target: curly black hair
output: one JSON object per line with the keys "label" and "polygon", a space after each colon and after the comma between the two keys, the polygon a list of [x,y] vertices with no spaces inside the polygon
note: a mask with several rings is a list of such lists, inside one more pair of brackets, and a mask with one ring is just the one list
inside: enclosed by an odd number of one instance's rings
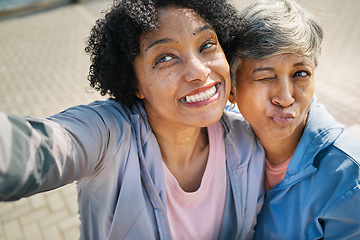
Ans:
{"label": "curly black hair", "polygon": [[229,49],[229,44],[234,37],[237,31],[238,22],[237,11],[232,5],[224,0],[117,0],[103,18],[97,20],[90,33],[85,50],[90,56],[91,63],[88,78],[92,87],[99,91],[102,96],[108,94],[116,100],[130,106],[136,98],[135,93],[137,89],[137,83],[133,66],[133,62],[139,51],[139,43],[138,41],[140,34],[155,30],[159,27],[157,19],[157,9],[169,6],[177,6],[192,9],[196,12],[206,21],[212,25],[218,36],[219,42],[227,56]]}

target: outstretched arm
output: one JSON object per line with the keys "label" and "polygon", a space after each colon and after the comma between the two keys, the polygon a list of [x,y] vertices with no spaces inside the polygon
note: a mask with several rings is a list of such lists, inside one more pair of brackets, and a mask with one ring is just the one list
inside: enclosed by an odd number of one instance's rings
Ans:
{"label": "outstretched arm", "polygon": [[87,106],[75,107],[48,119],[32,118],[25,118],[3,113],[0,114],[0,200],[14,200],[40,192],[53,189],[80,179],[85,176],[89,175],[94,171],[106,149],[109,141],[109,132],[103,118],[98,112]]}

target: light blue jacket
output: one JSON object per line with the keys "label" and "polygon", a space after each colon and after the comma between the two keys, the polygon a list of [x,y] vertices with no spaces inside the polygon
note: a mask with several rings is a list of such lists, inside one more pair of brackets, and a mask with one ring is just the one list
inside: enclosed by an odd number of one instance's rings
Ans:
{"label": "light blue jacket", "polygon": [[345,131],[343,125],[338,124],[322,105],[317,105],[316,98],[312,104],[306,126],[303,135],[289,164],[284,180],[267,192],[262,211],[258,218],[258,224],[256,228],[256,239],[290,239],[294,240],[299,239],[360,239],[360,144]]}
{"label": "light blue jacket", "polygon": [[[0,123],[3,127],[0,132],[0,200],[13,200],[58,187],[78,180],[78,199],[81,222],[81,239],[93,239],[97,240],[108,239],[170,239],[170,232],[166,212],[166,192],[160,151],[155,137],[147,121],[145,112],[141,104],[137,103],[130,109],[112,100],[102,102],[95,102],[89,105],[71,108],[48,119],[21,118],[0,113]],[[261,209],[263,197],[263,178],[264,152],[257,143],[254,136],[237,114],[225,112],[221,120],[225,130],[224,138],[227,158],[227,193],[220,239],[246,239],[252,237],[257,214]]]}

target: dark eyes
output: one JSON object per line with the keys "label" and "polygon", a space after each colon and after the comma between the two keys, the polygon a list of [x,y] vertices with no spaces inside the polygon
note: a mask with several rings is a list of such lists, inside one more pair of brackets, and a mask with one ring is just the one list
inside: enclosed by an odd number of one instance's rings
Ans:
{"label": "dark eyes", "polygon": [[200,52],[207,49],[212,47],[213,46],[217,44],[213,42],[205,42],[207,43],[203,44],[200,50]]}
{"label": "dark eyes", "polygon": [[157,65],[157,64],[169,61],[175,57],[171,55],[163,55],[159,57],[158,57],[155,62],[155,65]]}
{"label": "dark eyes", "polygon": [[[166,53],[165,53],[156,58],[154,63],[154,67],[159,64],[161,63],[165,63],[178,58],[177,56],[172,54]],[[211,51],[212,47],[217,45],[217,43],[213,40],[206,40],[201,46],[199,52],[207,51]]]}
{"label": "dark eyes", "polygon": [[298,71],[292,76],[295,77],[309,77],[310,75],[310,73],[306,71]]}

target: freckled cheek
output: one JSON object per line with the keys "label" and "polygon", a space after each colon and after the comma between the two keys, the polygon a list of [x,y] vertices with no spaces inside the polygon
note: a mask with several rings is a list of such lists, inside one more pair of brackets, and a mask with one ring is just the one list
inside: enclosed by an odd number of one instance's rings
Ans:
{"label": "freckled cheek", "polygon": [[154,74],[151,78],[149,77],[147,84],[146,82],[147,87],[148,95],[153,97],[157,99],[163,97],[168,97],[176,92],[179,87],[179,76],[178,76],[176,71],[172,71],[161,74],[155,77]]}
{"label": "freckled cheek", "polygon": [[311,99],[313,95],[314,95],[315,89],[315,88],[314,84],[312,84],[308,89],[308,94],[310,97]]}
{"label": "freckled cheek", "polygon": [[314,93],[314,89],[315,90],[313,86],[308,86],[303,88],[299,91],[298,92],[298,96],[297,94],[298,101],[301,101],[304,107],[305,108],[306,108],[311,104]]}
{"label": "freckled cheek", "polygon": [[295,85],[299,90],[300,91],[301,91],[306,94],[310,94],[310,95],[314,93],[315,88],[315,84],[313,79],[309,79],[309,80],[305,82],[301,82],[296,85]]}
{"label": "freckled cheek", "polygon": [[237,96],[240,101],[245,101],[250,105],[259,105],[264,104],[265,98],[266,100],[267,93],[266,89],[259,88],[250,84],[239,84],[236,86],[237,92]]}
{"label": "freckled cheek", "polygon": [[244,117],[247,118],[250,123],[250,124],[254,124],[258,125],[260,122],[264,121],[264,117],[266,117],[266,113],[268,109],[269,105],[267,102],[266,93],[255,87],[252,87],[248,85],[249,86],[242,86],[245,90],[239,92],[240,96],[237,101],[240,102],[240,107],[238,107],[244,109],[239,111],[243,111]]}
{"label": "freckled cheek", "polygon": [[300,110],[302,114],[306,115],[308,111],[309,111],[313,96],[313,92],[308,92],[304,97],[302,101],[303,102],[302,105],[302,109]]}
{"label": "freckled cheek", "polygon": [[229,75],[230,77],[230,68],[225,56],[219,54],[219,55],[214,57],[210,60],[207,63],[208,67],[212,68],[215,70],[220,71],[225,75]]}

